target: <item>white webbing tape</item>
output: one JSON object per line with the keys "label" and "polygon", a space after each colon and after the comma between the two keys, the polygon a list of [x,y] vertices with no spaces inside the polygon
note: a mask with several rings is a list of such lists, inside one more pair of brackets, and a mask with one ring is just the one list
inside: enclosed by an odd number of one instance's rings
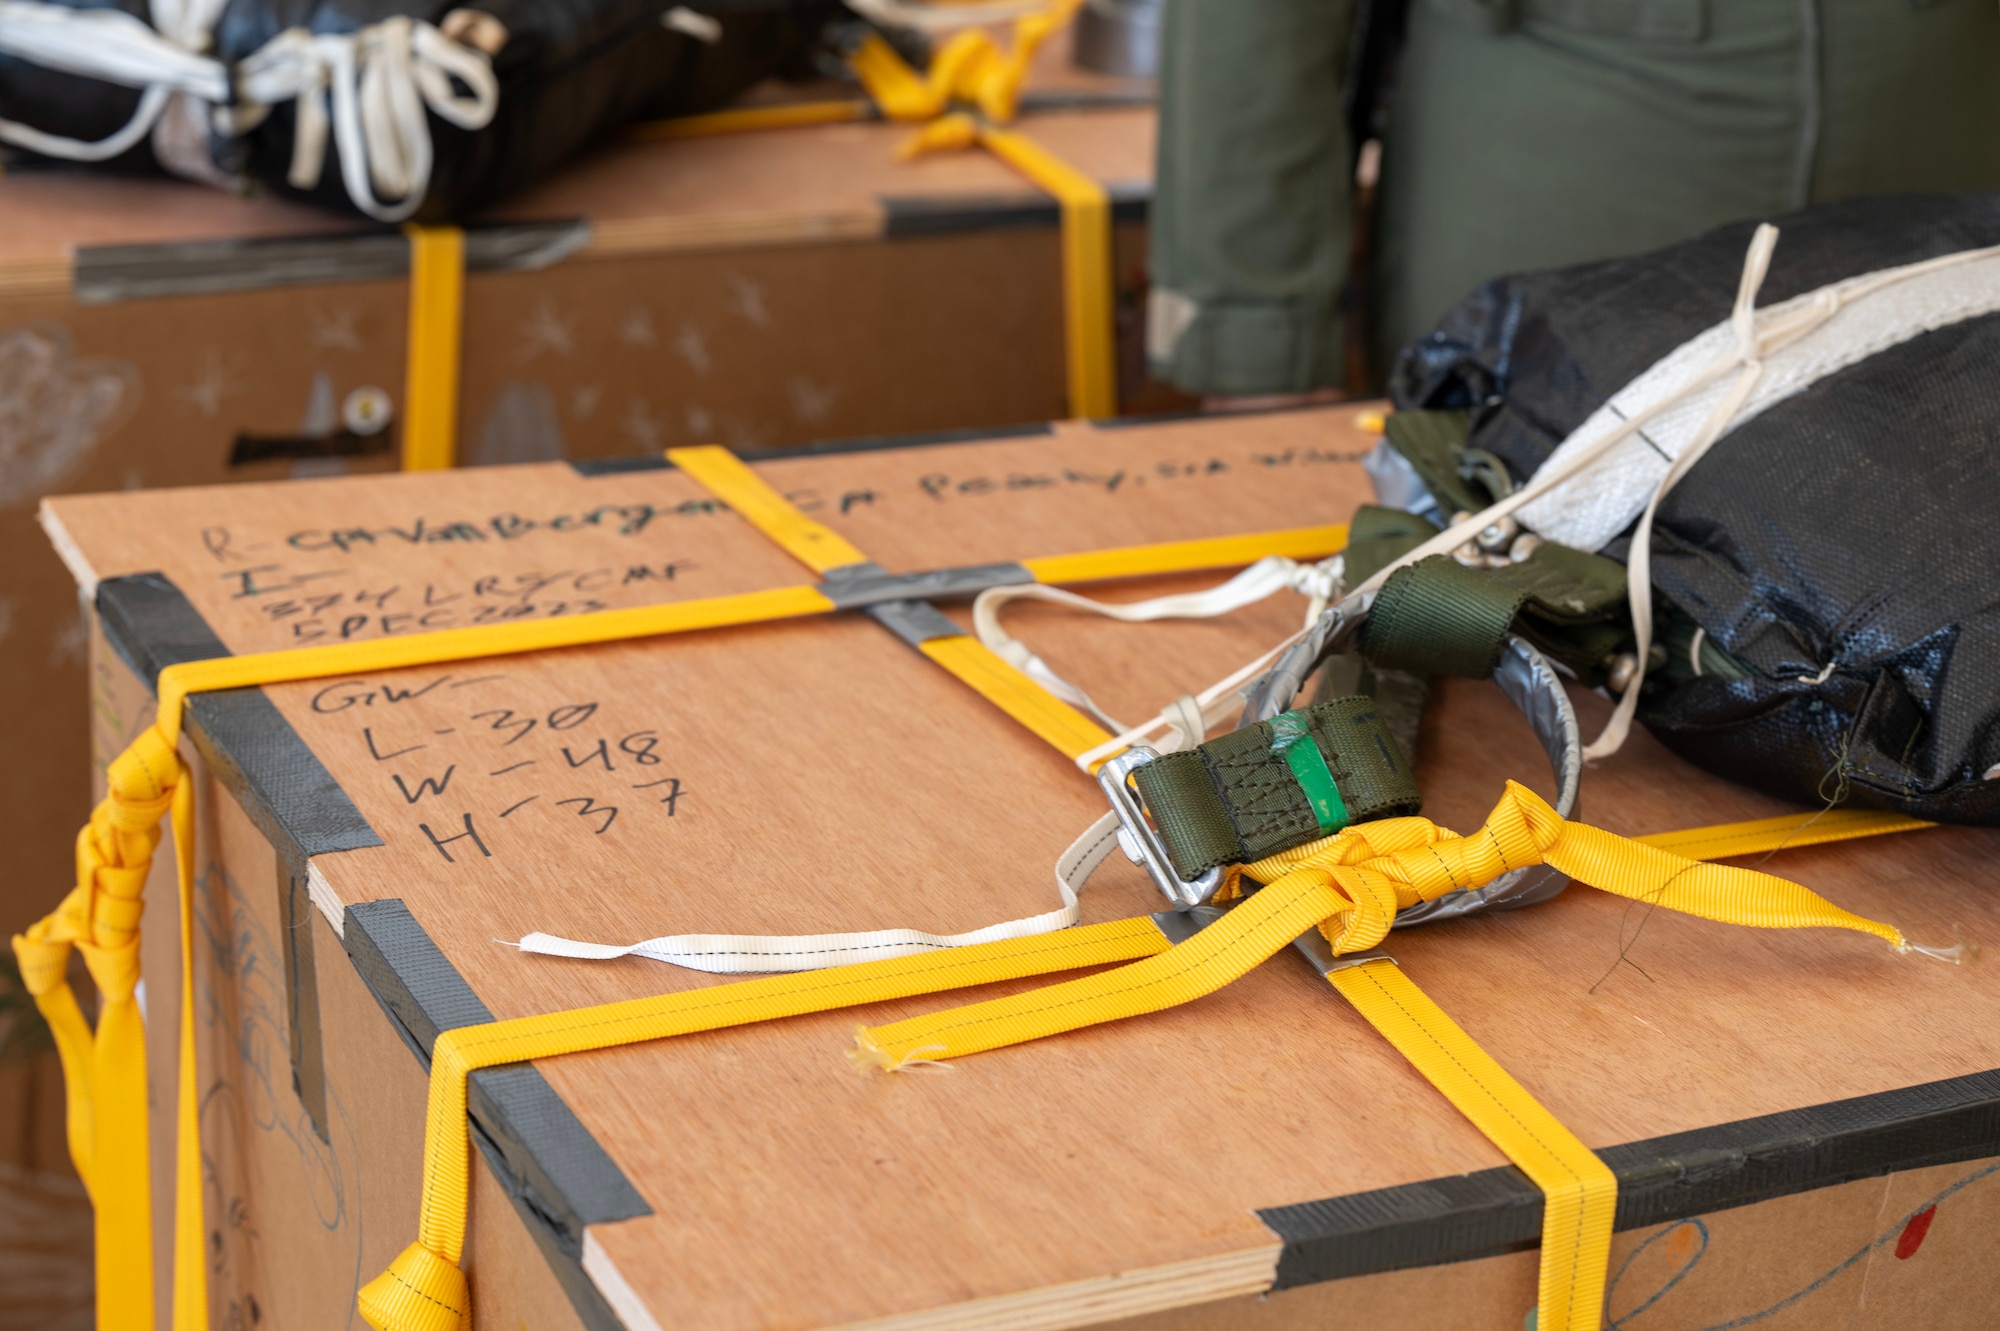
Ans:
{"label": "white webbing tape", "polygon": [[588,943],[533,932],[517,943],[523,952],[588,960],[609,960],[635,955],[713,974],[746,974],[803,971],[1038,935],[1074,926],[1080,919],[1078,893],[1116,846],[1117,816],[1108,812],[1063,852],[1054,869],[1061,905],[1058,909],[960,934],[940,935],[912,929],[894,929],[834,934],[786,936],[724,935],[680,935],[655,938],[627,946]]}

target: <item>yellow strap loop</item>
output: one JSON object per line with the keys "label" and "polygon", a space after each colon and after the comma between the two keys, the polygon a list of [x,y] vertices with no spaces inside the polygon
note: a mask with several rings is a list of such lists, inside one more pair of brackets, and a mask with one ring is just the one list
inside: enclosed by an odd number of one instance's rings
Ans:
{"label": "yellow strap loop", "polygon": [[464,275],[464,232],[456,227],[427,227],[411,224],[404,227],[412,245],[403,420],[403,469],[412,471],[450,468],[454,465],[460,373]]}
{"label": "yellow strap loop", "polygon": [[869,32],[848,58],[848,66],[884,116],[894,121],[917,122],[931,119],[944,112],[947,96],[908,65],[889,43],[877,33]]}

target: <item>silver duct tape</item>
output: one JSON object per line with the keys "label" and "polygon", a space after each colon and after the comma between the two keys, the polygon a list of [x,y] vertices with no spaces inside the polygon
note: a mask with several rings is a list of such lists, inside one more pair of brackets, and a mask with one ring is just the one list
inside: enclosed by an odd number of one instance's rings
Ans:
{"label": "silver duct tape", "polygon": [[[1557,780],[1556,811],[1566,819],[1574,810],[1580,783],[1583,744],[1575,713],[1559,676],[1548,660],[1523,639],[1509,635],[1492,679],[1527,719],[1540,740]],[[1248,689],[1241,724],[1254,724],[1287,710],[1321,660],[1352,643],[1365,623],[1373,595],[1360,593],[1325,611],[1313,628]],[[1568,877],[1546,866],[1534,866],[1505,874],[1482,887],[1454,892],[1400,911],[1394,923],[1397,928],[1459,917],[1489,909],[1518,907],[1552,899],[1568,885]]]}

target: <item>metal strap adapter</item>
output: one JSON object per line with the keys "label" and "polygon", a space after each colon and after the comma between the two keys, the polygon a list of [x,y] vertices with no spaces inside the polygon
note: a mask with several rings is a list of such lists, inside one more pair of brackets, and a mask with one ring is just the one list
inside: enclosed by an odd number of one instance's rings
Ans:
{"label": "metal strap adapter", "polygon": [[[1508,635],[1491,678],[1525,716],[1543,746],[1557,781],[1556,811],[1566,819],[1573,813],[1580,783],[1583,744],[1574,709],[1555,669],[1539,651],[1516,635]],[[1247,691],[1242,725],[1265,720],[1284,711],[1327,656],[1352,646],[1367,620],[1375,594],[1360,592],[1334,606]],[[1569,878],[1548,866],[1535,866],[1502,875],[1484,886],[1452,893],[1402,910],[1395,919],[1398,927],[1457,917],[1483,910],[1533,904],[1559,895]]]}

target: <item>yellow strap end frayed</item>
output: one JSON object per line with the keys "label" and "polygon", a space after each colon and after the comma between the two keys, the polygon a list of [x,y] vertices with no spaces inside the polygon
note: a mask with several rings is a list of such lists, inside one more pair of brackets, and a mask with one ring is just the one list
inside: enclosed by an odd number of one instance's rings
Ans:
{"label": "yellow strap end frayed", "polygon": [[470,1331],[469,1287],[465,1272],[419,1243],[412,1243],[398,1256],[386,1271],[361,1289],[356,1305],[361,1316],[375,1331]]}

